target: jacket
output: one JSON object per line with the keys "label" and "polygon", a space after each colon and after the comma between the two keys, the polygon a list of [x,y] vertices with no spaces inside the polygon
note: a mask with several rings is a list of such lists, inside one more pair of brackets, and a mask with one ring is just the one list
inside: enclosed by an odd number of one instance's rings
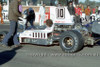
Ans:
{"label": "jacket", "polygon": [[75,14],[80,15],[82,15],[81,8],[75,8]]}
{"label": "jacket", "polygon": [[35,13],[33,9],[34,8],[29,8],[25,10],[24,13],[26,15],[27,15],[26,19],[28,20],[26,21],[35,20]]}
{"label": "jacket", "polygon": [[85,12],[86,16],[90,16],[91,10],[87,8],[86,7]]}
{"label": "jacket", "polygon": [[68,6],[68,10],[70,14],[71,15],[75,15],[75,10],[73,6],[72,7]]}
{"label": "jacket", "polygon": [[19,7],[20,3],[16,0],[13,0],[10,4],[9,9],[9,13],[8,18],[11,22],[11,20],[14,21],[18,22],[18,17],[21,17],[21,13],[19,11]]}

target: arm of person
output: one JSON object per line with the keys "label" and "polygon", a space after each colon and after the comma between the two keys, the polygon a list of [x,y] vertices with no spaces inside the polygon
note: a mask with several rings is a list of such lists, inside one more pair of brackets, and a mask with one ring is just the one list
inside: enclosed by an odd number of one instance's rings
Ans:
{"label": "arm of person", "polygon": [[19,11],[18,8],[19,5],[18,5],[17,1],[15,1],[12,6],[13,6],[13,9],[12,9],[14,13],[15,14],[19,17],[21,17],[21,14],[17,11]]}

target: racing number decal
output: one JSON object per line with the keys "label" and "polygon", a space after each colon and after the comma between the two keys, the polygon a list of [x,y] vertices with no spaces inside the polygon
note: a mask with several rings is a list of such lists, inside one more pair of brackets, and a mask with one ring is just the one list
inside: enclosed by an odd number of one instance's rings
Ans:
{"label": "racing number decal", "polygon": [[65,19],[65,8],[57,8],[56,10],[57,14],[56,12],[57,19]]}

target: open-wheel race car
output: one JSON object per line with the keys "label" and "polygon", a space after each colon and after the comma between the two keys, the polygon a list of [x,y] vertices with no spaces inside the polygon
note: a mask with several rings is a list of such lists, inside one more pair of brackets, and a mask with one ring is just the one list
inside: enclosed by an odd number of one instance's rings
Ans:
{"label": "open-wheel race car", "polygon": [[[75,24],[70,15],[67,8],[65,7],[56,7],[52,6],[54,7],[49,7],[48,11],[50,12],[46,15],[50,16],[45,20],[50,20],[48,21],[53,22],[53,24],[51,28],[47,30],[46,30],[41,27],[36,27],[36,29],[25,30],[21,32],[18,32],[18,38],[20,43],[28,43],[40,45],[51,45],[56,42],[59,43],[59,44],[61,48],[64,52],[71,53],[76,52],[80,50],[86,45],[94,45],[98,40],[99,42],[99,38],[96,37],[95,39],[95,34],[97,37],[97,33],[99,37],[100,31],[100,23],[99,21],[95,21],[89,24],[82,26],[76,27],[74,26]],[[1,42],[3,38],[6,34],[6,32],[1,32],[0,35],[0,40]],[[24,18],[21,18],[22,20],[18,22],[26,22],[22,19]]]}

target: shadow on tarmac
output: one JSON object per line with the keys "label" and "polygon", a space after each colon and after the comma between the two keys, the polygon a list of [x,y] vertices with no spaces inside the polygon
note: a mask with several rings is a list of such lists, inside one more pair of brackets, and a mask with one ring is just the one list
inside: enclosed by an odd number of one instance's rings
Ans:
{"label": "shadow on tarmac", "polygon": [[0,66],[8,62],[12,59],[14,58],[14,56],[18,53],[16,51],[22,48],[22,46],[14,48],[11,50],[4,51],[0,53]]}

